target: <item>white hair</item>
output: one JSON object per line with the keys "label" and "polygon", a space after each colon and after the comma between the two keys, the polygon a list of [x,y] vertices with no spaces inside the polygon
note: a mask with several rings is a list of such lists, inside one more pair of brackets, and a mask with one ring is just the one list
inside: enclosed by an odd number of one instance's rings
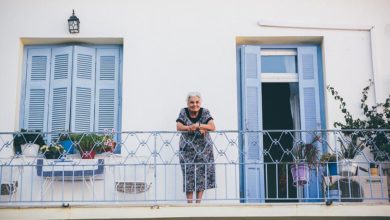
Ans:
{"label": "white hair", "polygon": [[188,102],[191,97],[198,97],[201,101],[202,99],[201,94],[198,92],[189,92],[187,96],[186,102],[187,101]]}

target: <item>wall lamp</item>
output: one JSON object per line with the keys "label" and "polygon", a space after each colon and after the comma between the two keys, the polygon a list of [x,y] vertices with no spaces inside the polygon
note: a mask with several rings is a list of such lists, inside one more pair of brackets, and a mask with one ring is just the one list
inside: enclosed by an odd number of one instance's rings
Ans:
{"label": "wall lamp", "polygon": [[69,32],[72,34],[81,32],[80,31],[80,21],[78,17],[77,19],[77,15],[76,17],[73,9],[73,12],[71,16],[70,16],[68,20]]}

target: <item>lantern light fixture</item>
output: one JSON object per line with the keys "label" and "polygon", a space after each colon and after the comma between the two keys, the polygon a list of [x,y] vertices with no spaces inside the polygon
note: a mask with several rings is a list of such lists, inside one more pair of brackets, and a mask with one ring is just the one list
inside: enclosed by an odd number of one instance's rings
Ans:
{"label": "lantern light fixture", "polygon": [[78,19],[74,12],[74,8],[72,14],[69,18],[68,20],[69,32],[72,34],[81,32],[80,31],[80,22],[79,17]]}

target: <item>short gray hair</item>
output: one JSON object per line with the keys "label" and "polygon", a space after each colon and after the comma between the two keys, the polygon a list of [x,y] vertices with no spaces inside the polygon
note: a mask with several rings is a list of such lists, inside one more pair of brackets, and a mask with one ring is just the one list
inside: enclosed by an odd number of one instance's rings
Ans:
{"label": "short gray hair", "polygon": [[201,101],[202,99],[201,94],[198,92],[189,92],[187,96],[186,102],[187,101],[188,102],[191,97],[198,97]]}

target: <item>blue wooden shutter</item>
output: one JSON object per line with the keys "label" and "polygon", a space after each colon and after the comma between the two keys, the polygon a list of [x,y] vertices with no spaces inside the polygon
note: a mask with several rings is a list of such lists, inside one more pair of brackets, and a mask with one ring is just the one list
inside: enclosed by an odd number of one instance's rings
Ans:
{"label": "blue wooden shutter", "polygon": [[72,88],[71,118],[71,131],[78,132],[92,132],[93,130],[94,117],[95,83],[95,66],[96,48],[89,48],[85,47],[75,46],[73,56],[73,65]]}
{"label": "blue wooden shutter", "polygon": [[[299,84],[300,110],[301,108],[301,130],[307,130],[309,131],[321,129],[320,108],[318,77],[317,52],[316,47],[298,47],[298,62]],[[311,142],[313,137],[313,133],[305,133],[302,137],[305,142]]]}
{"label": "blue wooden shutter", "polygon": [[43,131],[47,131],[48,105],[49,90],[50,68],[50,57],[51,51],[50,47],[45,49],[28,49],[27,54],[27,65],[26,86],[26,90],[24,110],[24,120],[23,127],[26,129],[37,129]]}
{"label": "blue wooden shutter", "polygon": [[53,48],[52,51],[51,75],[50,84],[49,112],[48,125],[48,131],[62,131],[66,130],[69,131],[70,113],[71,82],[72,72],[72,55],[73,47],[69,46],[67,47]]}
{"label": "blue wooden shutter", "polygon": [[113,129],[117,130],[118,120],[118,100],[119,66],[119,48],[110,48],[108,49],[97,49],[96,81],[96,97],[95,101],[96,105],[95,110],[95,131],[103,132],[106,129]]}
{"label": "blue wooden shutter", "polygon": [[[301,129],[308,132],[302,133],[302,140],[307,143],[312,141],[315,136],[314,130],[321,130],[320,104],[319,93],[318,75],[317,52],[317,47],[298,47],[298,62],[299,84],[299,89],[301,121]],[[321,183],[321,177],[316,174],[321,174],[315,170],[311,170],[309,183],[307,187],[305,187],[305,198],[321,198],[322,196],[320,181]],[[318,142],[317,146],[321,151],[322,147]],[[310,203],[316,200],[308,200]]]}
{"label": "blue wooden shutter", "polygon": [[242,99],[243,129],[248,132],[244,134],[244,144],[244,185],[245,197],[247,202],[262,202],[264,197],[264,180],[263,149],[263,137],[261,133],[256,132],[262,130],[262,108],[261,85],[261,77],[260,46],[243,46],[241,49],[241,61]]}

